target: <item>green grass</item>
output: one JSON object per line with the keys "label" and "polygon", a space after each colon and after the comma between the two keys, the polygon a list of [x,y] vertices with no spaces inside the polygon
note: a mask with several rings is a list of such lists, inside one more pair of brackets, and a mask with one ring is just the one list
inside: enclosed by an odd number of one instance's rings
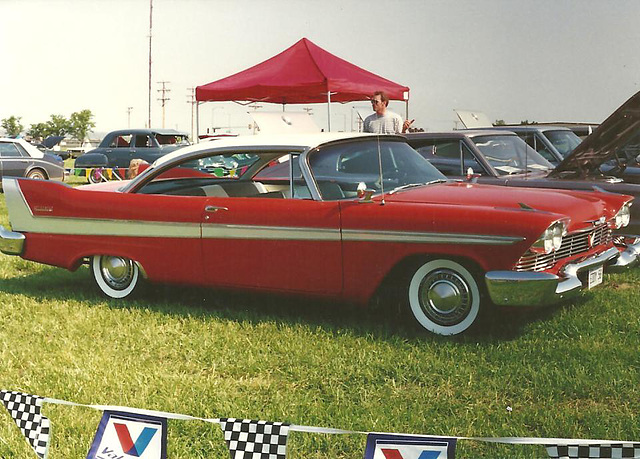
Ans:
{"label": "green grass", "polygon": [[[208,417],[241,417],[356,430],[464,436],[528,436],[640,440],[640,271],[605,277],[605,285],[564,306],[520,313],[500,311],[490,316],[477,331],[461,337],[444,338],[425,335],[380,310],[362,310],[338,304],[263,295],[241,295],[201,289],[159,286],[137,300],[107,301],[96,292],[86,266],[73,273],[0,254],[0,387],[82,403],[120,405]],[[102,413],[90,409],[45,405],[45,412],[53,426],[50,459],[85,457]],[[169,456],[177,458],[229,457],[218,426],[194,421],[169,421]],[[291,458],[362,458],[366,436],[292,433],[287,454]],[[499,445],[462,440],[457,457],[546,457],[543,447]],[[30,449],[6,411],[0,409],[0,458],[33,458]],[[8,225],[3,195],[0,199],[0,224]]]}

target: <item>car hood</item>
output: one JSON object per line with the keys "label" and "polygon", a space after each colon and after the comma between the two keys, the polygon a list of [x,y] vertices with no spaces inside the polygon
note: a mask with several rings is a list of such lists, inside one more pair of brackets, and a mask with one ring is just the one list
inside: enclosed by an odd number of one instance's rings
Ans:
{"label": "car hood", "polygon": [[605,162],[614,158],[618,149],[625,146],[638,132],[640,128],[640,91],[629,99],[606,119],[597,129],[577,146],[572,153],[568,156],[550,173],[549,177],[561,178],[566,177],[583,177],[599,173],[599,167]]}
{"label": "car hood", "polygon": [[44,146],[48,149],[52,149],[54,146],[59,144],[64,138],[64,136],[49,136],[42,142]]}
{"label": "car hood", "polygon": [[571,217],[571,230],[582,228],[603,216],[608,220],[613,218],[623,204],[632,198],[628,196],[602,192],[588,192],[548,189],[541,190],[530,188],[513,188],[505,192],[504,187],[460,182],[451,182],[444,184],[426,186],[406,189],[390,195],[385,194],[385,203],[400,202],[425,203],[436,204],[513,209],[526,212],[541,211]]}

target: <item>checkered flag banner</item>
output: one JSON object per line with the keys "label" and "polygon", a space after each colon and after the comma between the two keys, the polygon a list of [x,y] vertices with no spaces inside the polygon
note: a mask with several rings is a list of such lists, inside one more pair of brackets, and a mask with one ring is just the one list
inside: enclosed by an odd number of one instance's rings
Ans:
{"label": "checkered flag banner", "polygon": [[289,424],[277,422],[260,421],[230,418],[221,418],[219,422],[230,452],[231,459],[285,459],[286,455],[286,447],[289,429]]}
{"label": "checkered flag banner", "polygon": [[640,459],[640,443],[614,443],[610,444],[567,445],[546,445],[547,451],[551,459],[581,459],[604,458],[616,458],[614,459],[633,458]]}
{"label": "checkered flag banner", "polygon": [[0,397],[3,403],[29,443],[39,458],[45,459],[47,457],[50,427],[49,419],[41,414],[41,409],[43,397],[13,391],[1,390]]}

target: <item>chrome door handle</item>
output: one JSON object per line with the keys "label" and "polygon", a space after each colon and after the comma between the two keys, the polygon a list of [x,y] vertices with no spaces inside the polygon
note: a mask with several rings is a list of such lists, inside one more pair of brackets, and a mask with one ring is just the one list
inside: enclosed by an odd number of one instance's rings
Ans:
{"label": "chrome door handle", "polygon": [[228,211],[228,209],[227,207],[219,206],[207,205],[204,210],[206,211],[204,212],[211,212],[224,211]]}

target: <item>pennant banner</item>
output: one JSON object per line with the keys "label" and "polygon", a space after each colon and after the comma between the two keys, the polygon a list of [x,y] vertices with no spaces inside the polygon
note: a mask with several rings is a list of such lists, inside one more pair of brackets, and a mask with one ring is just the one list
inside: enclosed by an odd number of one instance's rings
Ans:
{"label": "pennant banner", "polygon": [[229,418],[220,418],[220,425],[230,452],[231,459],[285,459],[286,455],[286,447],[289,429],[289,425],[285,423]]}
{"label": "pennant banner", "polygon": [[452,459],[455,457],[456,437],[431,437],[407,435],[381,434],[373,433],[367,436],[367,441],[364,459]]}
{"label": "pennant banner", "polygon": [[37,456],[43,459],[47,457],[50,427],[49,420],[41,414],[41,408],[44,398],[34,395],[25,394],[20,392],[1,390],[0,395],[3,403],[29,443],[35,452]]}
{"label": "pennant banner", "polygon": [[103,416],[86,459],[123,459],[130,458],[153,459],[166,459],[167,441],[167,420],[196,420],[220,425],[232,459],[286,459],[288,434],[292,431],[321,434],[367,434],[367,442],[364,459],[454,459],[457,441],[468,440],[515,445],[522,444],[545,446],[550,459],[640,458],[640,442],[586,439],[519,437],[449,437],[354,431],[331,428],[297,425],[287,423],[230,418],[203,418],[174,413],[107,405],[90,405],[27,394],[21,392],[1,390],[0,398],[12,417],[39,458],[46,459],[48,450],[50,427],[49,420],[41,414],[42,403],[86,407],[103,411]]}
{"label": "pennant banner", "polygon": [[167,429],[167,419],[122,412],[105,411],[86,459],[107,459],[129,457],[148,459],[166,459]]}
{"label": "pennant banner", "polygon": [[572,445],[547,445],[547,452],[551,459],[580,459],[603,458],[640,458],[640,443],[621,443],[617,444],[606,444],[608,445],[592,444],[582,445],[578,444]]}

